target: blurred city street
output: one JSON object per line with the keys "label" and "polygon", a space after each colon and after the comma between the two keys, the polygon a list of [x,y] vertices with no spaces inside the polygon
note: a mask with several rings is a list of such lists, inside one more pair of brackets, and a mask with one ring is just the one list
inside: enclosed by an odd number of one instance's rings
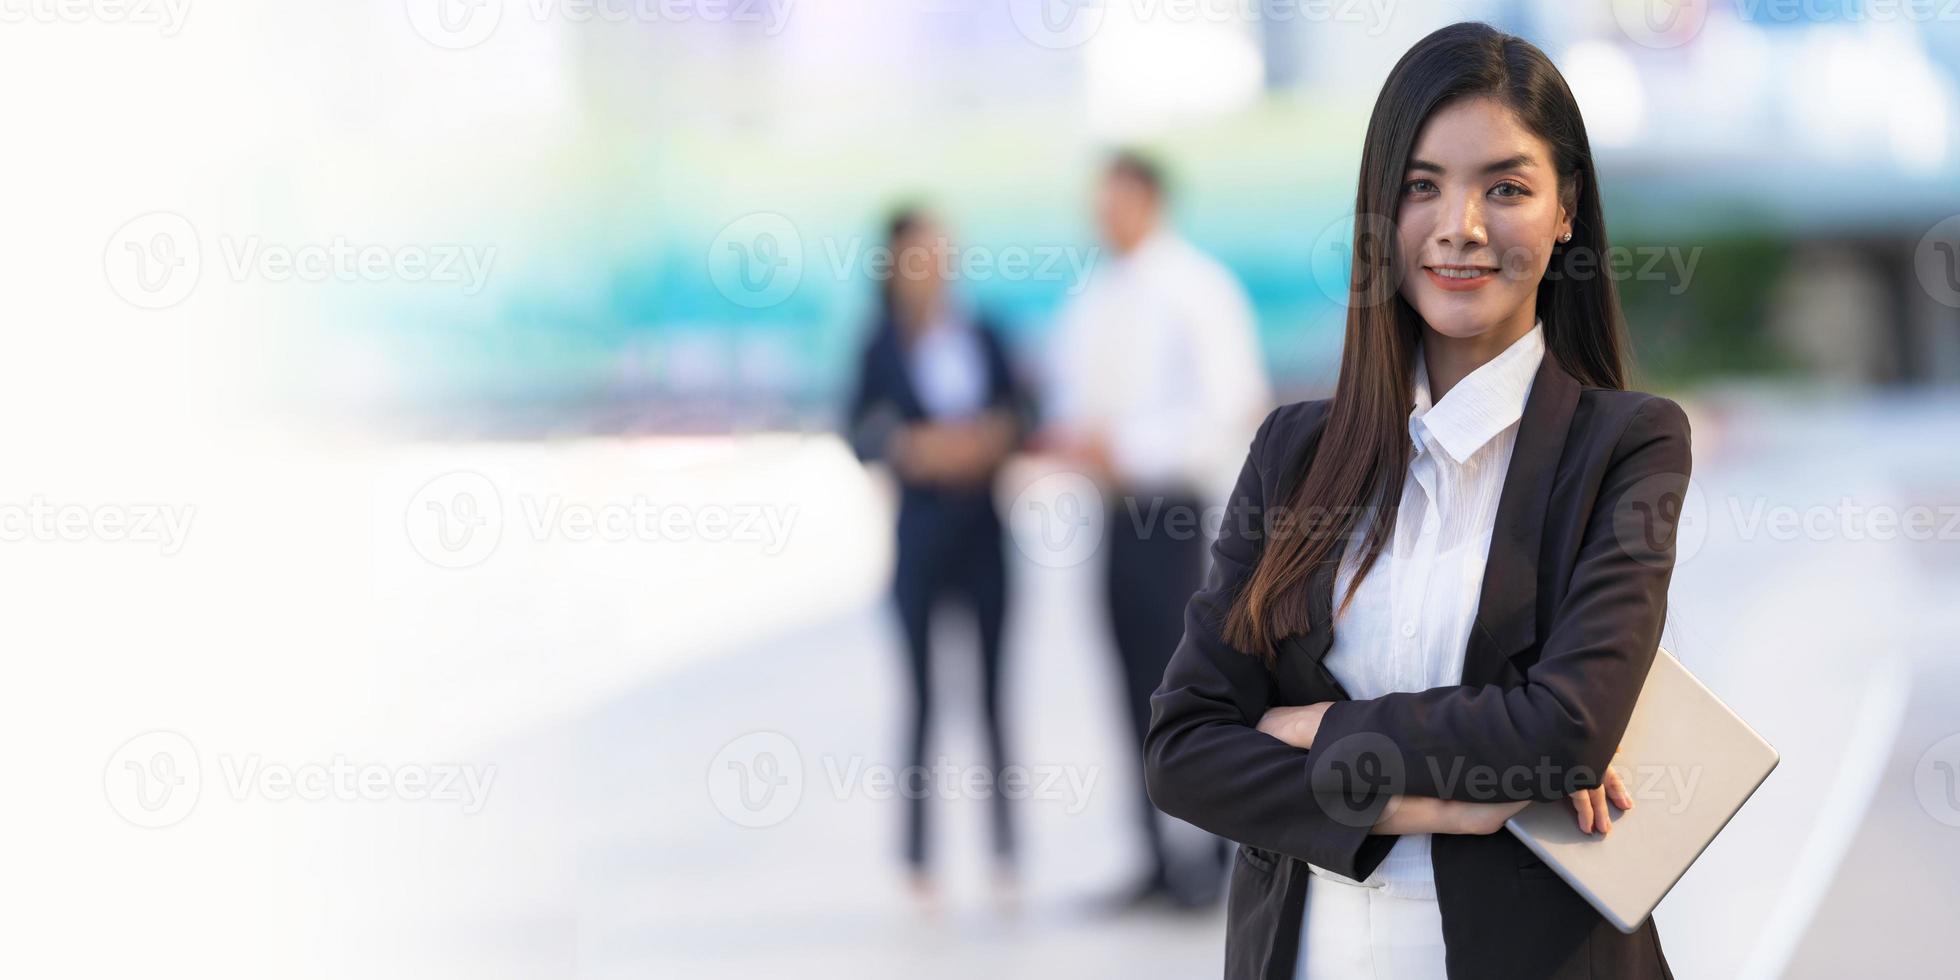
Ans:
{"label": "blurred city street", "polygon": [[[1024,800],[1017,809],[1025,845],[1020,915],[998,915],[985,875],[982,801],[934,799],[934,845],[949,879],[942,918],[924,925],[906,901],[895,853],[900,805],[852,774],[895,763],[900,711],[895,627],[870,577],[838,576],[830,597],[775,634],[669,665],[646,649],[562,649],[549,674],[517,685],[573,693],[581,671],[611,675],[620,694],[577,696],[515,724],[485,716],[467,754],[498,762],[497,805],[475,820],[431,824],[403,842],[427,876],[365,912],[390,923],[390,959],[405,975],[749,977],[779,973],[845,977],[1048,975],[1181,977],[1213,975],[1222,949],[1222,915],[1111,914],[1100,903],[1124,884],[1142,853],[1127,817],[1134,776],[1124,759],[1111,653],[1094,631],[1092,566],[1051,568],[1019,560],[1010,651],[1011,746],[1017,761],[1089,773],[1086,796]],[[1960,830],[1935,818],[1942,799],[1915,791],[1913,771],[1960,710],[1954,596],[1960,563],[1941,541],[1859,540],[1870,529],[1816,519],[1789,541],[1771,531],[1772,512],[1890,501],[1955,513],[1960,501],[1960,457],[1933,450],[1960,432],[1960,403],[1933,397],[1858,400],[1736,389],[1694,400],[1700,533],[1684,531],[1665,643],[1782,751],[1782,765],[1656,913],[1678,976],[1843,976],[1870,959],[1877,930],[1903,940],[1880,951],[1881,975],[1937,974],[1947,961],[1938,936],[1960,899]],[[746,735],[784,735],[801,774],[799,802],[762,826],[743,826],[737,801],[717,797],[713,772]],[[957,667],[969,638],[950,630],[940,681],[946,710],[934,751],[966,764],[979,750],[971,681]],[[817,513],[831,496],[876,493],[876,483],[836,474],[846,488],[794,480]],[[883,522],[868,518],[858,529],[808,529],[884,538]],[[767,606],[770,592],[741,590],[743,600]],[[795,562],[802,543],[794,540],[775,561]],[[1809,465],[1820,451],[1842,465]]]}
{"label": "blurred city street", "polygon": [[[1533,336],[1572,378],[1666,396],[1690,416],[1696,465],[1681,514],[1664,644],[1781,752],[1780,766],[1655,913],[1676,976],[1743,979],[1951,976],[1960,880],[1960,10],[1954,4],[1649,0],[926,0],[868,3],[699,0],[16,0],[0,3],[7,234],[0,236],[0,589],[7,830],[0,832],[0,976],[290,979],[1218,977],[1225,909],[1173,912],[1213,840],[1165,817],[1172,848],[1155,848],[1142,817],[1138,743],[1199,564],[1190,536],[1103,520],[1095,504],[1152,497],[1180,513],[1223,497],[1260,416],[1276,402],[1340,393],[1359,408],[1318,507],[1382,501],[1419,352],[1455,458],[1481,492],[1427,489],[1444,508],[1485,503],[1524,374],[1480,370]],[[1471,595],[1426,574],[1374,579],[1401,620],[1384,658],[1354,658],[1414,692],[1453,672]],[[924,823],[937,900],[923,904],[903,784],[916,757],[934,774]],[[1552,485],[1576,519],[1596,469],[1567,443]],[[984,787],[992,732],[1005,732],[1010,836]],[[1533,921],[1612,947],[1604,922],[1542,915]],[[1653,546],[1672,494],[1631,501]],[[1282,810],[1180,809],[1210,827]],[[1003,880],[990,845],[1013,839],[1018,878]],[[910,722],[921,702],[934,712],[924,751]]]}

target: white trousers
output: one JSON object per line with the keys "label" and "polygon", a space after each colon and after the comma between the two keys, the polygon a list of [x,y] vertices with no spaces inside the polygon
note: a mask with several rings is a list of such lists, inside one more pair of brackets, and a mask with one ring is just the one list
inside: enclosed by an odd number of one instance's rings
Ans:
{"label": "white trousers", "polygon": [[1316,873],[1309,880],[1300,953],[1295,977],[1303,980],[1445,980],[1445,958],[1439,906],[1433,898],[1391,897],[1382,888],[1364,886]]}

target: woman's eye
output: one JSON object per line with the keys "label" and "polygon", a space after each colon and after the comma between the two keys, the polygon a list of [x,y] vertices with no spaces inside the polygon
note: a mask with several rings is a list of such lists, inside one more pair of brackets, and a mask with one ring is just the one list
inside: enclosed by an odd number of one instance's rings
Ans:
{"label": "woman's eye", "polygon": [[1529,192],[1521,185],[1511,182],[1504,182],[1493,188],[1492,193],[1500,197],[1509,197],[1526,196]]}
{"label": "woman's eye", "polygon": [[1405,182],[1404,193],[1413,193],[1426,192],[1434,189],[1433,183],[1426,179],[1419,178]]}

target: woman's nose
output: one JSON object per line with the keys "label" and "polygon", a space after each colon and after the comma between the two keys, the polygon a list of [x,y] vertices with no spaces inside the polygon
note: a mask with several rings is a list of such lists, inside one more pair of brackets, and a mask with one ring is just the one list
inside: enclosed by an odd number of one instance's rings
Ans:
{"label": "woman's nose", "polygon": [[1461,250],[1481,246],[1487,243],[1488,238],[1484,223],[1480,196],[1473,193],[1465,193],[1453,199],[1442,211],[1436,233],[1438,244]]}

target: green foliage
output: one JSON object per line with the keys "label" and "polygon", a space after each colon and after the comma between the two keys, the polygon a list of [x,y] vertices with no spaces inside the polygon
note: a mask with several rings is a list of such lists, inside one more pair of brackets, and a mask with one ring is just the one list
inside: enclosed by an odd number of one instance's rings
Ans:
{"label": "green foliage", "polygon": [[[1634,385],[1687,386],[1717,375],[1789,373],[1798,370],[1770,334],[1766,313],[1772,289],[1785,271],[1791,252],[1787,238],[1753,234],[1690,244],[1641,243],[1624,246],[1635,258],[1622,272],[1618,285],[1635,355]],[[1656,253],[1662,256],[1645,275],[1643,265]],[[1692,270],[1685,277],[1678,272],[1685,266]]]}

